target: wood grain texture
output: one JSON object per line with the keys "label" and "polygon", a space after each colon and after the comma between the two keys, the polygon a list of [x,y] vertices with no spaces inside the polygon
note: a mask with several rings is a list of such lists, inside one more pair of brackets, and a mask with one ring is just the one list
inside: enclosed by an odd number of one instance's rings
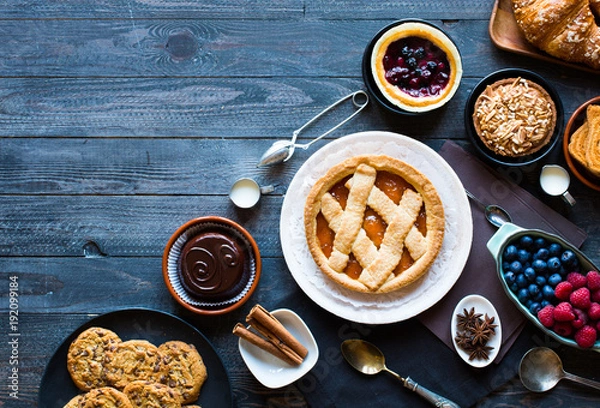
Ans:
{"label": "wood grain texture", "polygon": [[[171,20],[106,20],[102,19],[52,20],[0,20],[0,53],[3,57],[2,77],[160,77],[228,78],[273,77],[361,77],[361,61],[365,49],[376,33],[396,19],[390,18],[384,20],[358,20],[354,19],[332,20],[307,19],[303,20],[219,20],[203,19]],[[456,43],[463,57],[465,77],[481,77],[506,65],[505,52],[497,50],[489,40],[487,19],[451,21],[429,20],[445,31]],[[533,59],[521,57],[519,65],[538,67]],[[563,75],[578,77],[575,73],[558,66],[551,66]]]}
{"label": "wood grain texture", "polygon": [[[547,64],[497,49],[489,40],[488,23],[494,0],[400,1],[339,0],[166,0],[21,0],[0,3],[0,228],[0,318],[7,319],[9,278],[19,276],[20,400],[0,391],[0,408],[35,408],[41,375],[55,348],[76,328],[98,314],[129,307],[147,307],[173,313],[193,324],[209,338],[226,364],[231,379],[236,407],[308,407],[301,391],[294,385],[273,391],[262,386],[246,368],[237,349],[237,340],[229,332],[254,303],[283,308],[291,297],[305,300],[302,307],[323,311],[303,294],[286,267],[279,241],[280,209],[289,183],[302,164],[318,147],[345,134],[376,129],[406,134],[438,150],[448,138],[473,151],[466,135],[463,113],[468,96],[480,79],[499,68],[516,67],[531,69],[547,78],[556,88],[564,104],[565,120],[581,103],[600,93],[597,80],[557,65]],[[307,152],[298,149],[291,160],[279,166],[257,169],[256,160],[277,139],[290,139],[292,132],[340,97],[364,87],[360,62],[367,43],[384,25],[401,18],[422,18],[441,26],[456,42],[463,58],[464,74],[458,93],[445,108],[421,117],[398,116],[372,102],[365,112]],[[242,309],[218,318],[195,317],[176,304],[165,289],[161,271],[162,252],[169,237],[184,222],[202,215],[221,215],[239,222],[256,238],[263,260],[263,277],[251,300]],[[536,183],[537,168],[506,172],[589,234],[583,250],[600,265],[600,195],[573,180],[570,190],[578,202],[573,209],[543,195]],[[476,407],[596,406],[598,393],[564,382],[549,394],[536,395],[526,392],[516,376],[483,399]],[[253,211],[236,210],[226,197],[232,182],[242,176],[254,177],[261,185],[275,184],[275,192],[264,197]],[[569,371],[598,380],[597,358],[559,346],[540,336],[535,342],[558,348]],[[347,105],[301,136],[303,143],[353,110]],[[1,375],[10,352],[3,337],[0,352]],[[559,151],[551,159],[563,163]]]}
{"label": "wood grain texture", "polygon": [[[448,18],[461,19],[488,18],[492,7],[493,0],[446,0],[442,2],[433,2],[425,6],[419,0],[371,2],[367,5],[357,0],[334,1],[324,0],[282,0],[265,7],[262,0],[211,0],[198,2],[193,0],[151,1],[137,0],[130,1],[120,0],[115,1],[71,0],[50,3],[43,0],[22,0],[14,4],[9,2],[0,4],[0,14],[5,18],[16,18],[49,19],[69,17],[78,19],[85,18],[167,18],[171,19],[194,18],[254,19],[259,18],[328,18],[377,19],[406,16],[424,18]],[[361,13],[355,12],[360,7]]]}

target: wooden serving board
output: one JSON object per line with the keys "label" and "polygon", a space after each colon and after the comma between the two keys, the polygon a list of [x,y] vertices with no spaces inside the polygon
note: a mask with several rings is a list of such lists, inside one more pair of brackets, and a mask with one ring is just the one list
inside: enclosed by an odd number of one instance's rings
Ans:
{"label": "wooden serving board", "polygon": [[588,72],[595,74],[600,74],[600,70],[595,70],[584,65],[570,63],[551,56],[531,45],[520,31],[513,13],[511,0],[496,0],[492,12],[489,25],[489,34],[492,41],[498,48],[511,52],[545,61]]}

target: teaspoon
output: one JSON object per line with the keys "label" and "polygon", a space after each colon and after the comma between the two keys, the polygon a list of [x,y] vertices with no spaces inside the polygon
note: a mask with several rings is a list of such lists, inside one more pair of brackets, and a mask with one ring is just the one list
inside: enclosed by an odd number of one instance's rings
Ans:
{"label": "teaspoon", "polygon": [[561,359],[553,350],[545,347],[538,347],[530,350],[525,354],[521,361],[519,369],[519,375],[524,386],[529,390],[535,392],[544,392],[550,390],[562,379],[567,379],[600,390],[600,383],[595,381],[591,380],[568,373],[564,371]]}
{"label": "teaspoon", "polygon": [[415,392],[436,407],[451,408],[460,408],[459,405],[421,386],[415,382],[409,377],[404,378],[386,367],[383,353],[373,344],[363,340],[357,339],[350,339],[344,341],[341,346],[341,350],[342,354],[346,360],[352,367],[361,372],[368,375],[374,375],[384,371],[392,375],[402,382],[405,387]]}
{"label": "teaspoon", "polygon": [[485,216],[488,221],[493,225],[499,228],[500,227],[507,222],[512,222],[512,219],[509,213],[503,208],[497,205],[492,204],[486,205],[482,202],[475,196],[471,193],[465,189],[466,194],[470,198],[480,206],[484,209]]}

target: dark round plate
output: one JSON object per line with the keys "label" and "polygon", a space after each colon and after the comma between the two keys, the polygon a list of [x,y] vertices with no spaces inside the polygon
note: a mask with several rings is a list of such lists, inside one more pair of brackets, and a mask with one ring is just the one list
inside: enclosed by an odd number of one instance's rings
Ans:
{"label": "dark round plate", "polygon": [[388,101],[379,89],[373,77],[370,59],[375,45],[381,36],[395,26],[409,22],[416,22],[426,24],[431,26],[445,34],[451,41],[453,41],[450,36],[437,26],[425,20],[419,19],[403,19],[394,22],[384,27],[375,35],[366,48],[363,55],[362,64],[362,72],[363,80],[368,91],[373,98],[382,106],[391,112],[407,116],[422,116],[436,111],[437,109],[424,112],[413,112],[404,110]]}
{"label": "dark round plate", "polygon": [[111,330],[118,334],[123,340],[138,339],[148,340],[157,346],[168,340],[180,340],[194,345],[200,354],[207,368],[208,377],[202,388],[197,404],[203,406],[226,408],[232,407],[232,398],[231,387],[227,372],[220,358],[212,346],[200,331],[178,317],[163,312],[147,309],[126,309],[105,314],[94,318],[81,326],[65,339],[55,352],[49,362],[43,375],[39,391],[38,408],[61,408],[73,397],[81,392],[74,384],[68,372],[66,362],[68,349],[73,340],[82,332],[91,326],[100,326]]}
{"label": "dark round plate", "polygon": [[[487,76],[477,84],[469,96],[466,104],[464,120],[467,133],[477,152],[487,161],[497,165],[512,167],[529,165],[539,161],[550,153],[554,148],[559,140],[561,134],[564,121],[564,114],[561,100],[554,88],[541,76],[533,72],[526,70],[509,68],[497,71]],[[485,89],[490,84],[502,79],[515,77],[521,77],[532,81],[540,85],[549,93],[555,104],[557,112],[557,116],[556,125],[550,142],[540,150],[532,154],[515,158],[498,155],[494,153],[484,145],[476,133],[472,119],[475,103],[478,97]]]}

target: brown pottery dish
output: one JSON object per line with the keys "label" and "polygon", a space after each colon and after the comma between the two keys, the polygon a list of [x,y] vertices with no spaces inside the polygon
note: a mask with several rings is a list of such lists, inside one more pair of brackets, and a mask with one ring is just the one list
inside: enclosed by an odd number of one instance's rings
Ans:
{"label": "brown pottery dish", "polygon": [[257,287],[261,272],[261,258],[257,244],[250,234],[238,224],[226,218],[214,216],[208,216],[191,220],[178,228],[169,240],[164,251],[162,266],[165,283],[170,293],[177,302],[190,311],[204,315],[214,315],[223,314],[236,309],[246,302]]}

